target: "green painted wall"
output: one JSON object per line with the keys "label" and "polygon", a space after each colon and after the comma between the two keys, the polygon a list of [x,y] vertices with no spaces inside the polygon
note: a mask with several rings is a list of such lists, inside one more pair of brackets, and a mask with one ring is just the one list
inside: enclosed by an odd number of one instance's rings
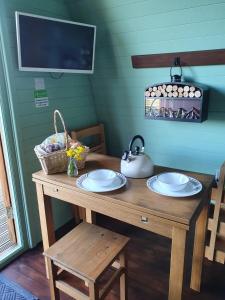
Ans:
{"label": "green painted wall", "polygon": [[143,97],[145,86],[158,82],[169,81],[169,68],[155,69],[133,69],[131,63],[131,55],[157,53],[211,49],[225,48],[225,1],[215,0],[173,0],[169,1],[163,0],[156,1],[150,0],[102,0],[94,1],[90,0],[76,1],[68,0],[66,2],[75,18],[88,23],[97,25],[97,41],[95,74],[91,79],[92,87],[99,120],[106,124],[107,141],[109,152],[120,156],[122,151],[126,149],[130,138],[138,133],[144,136],[147,144],[146,150],[152,157],[155,163],[164,165],[205,172],[213,172],[225,159],[225,66],[188,67],[184,69],[184,76],[195,81],[208,85],[211,90],[208,121],[199,124],[165,121],[144,120],[144,104]]}
{"label": "green painted wall", "polygon": [[[9,88],[9,103],[16,139],[14,147],[18,148],[23,195],[28,224],[31,230],[31,240],[34,245],[40,238],[40,232],[35,190],[31,178],[31,173],[41,168],[33,153],[33,147],[53,132],[52,113],[56,107],[62,110],[69,128],[85,126],[96,122],[96,108],[98,120],[105,123],[109,153],[119,156],[126,147],[131,137],[138,133],[144,135],[146,142],[146,152],[151,155],[155,163],[175,167],[206,172],[214,172],[224,159],[225,133],[225,66],[193,67],[184,69],[184,76],[188,79],[207,84],[211,90],[208,120],[201,124],[145,120],[143,94],[146,85],[169,80],[169,69],[132,69],[130,55],[141,54],[225,48],[225,1],[215,0],[174,0],[168,1],[138,0],[81,0],[38,0],[33,1],[23,0],[0,1],[0,22],[4,39],[3,44]],[[16,40],[14,12],[15,10],[74,20],[97,25],[97,39],[95,73],[93,76],[77,75],[65,75],[61,80],[52,80],[47,73],[37,73],[19,72],[17,65]],[[34,82],[35,77],[44,77],[49,96],[50,107],[35,110],[33,96]],[[57,224],[60,225],[70,217],[65,206],[59,205],[57,211]],[[93,95],[95,103],[93,107]]]}
{"label": "green painted wall", "polygon": [[[40,143],[45,137],[53,133],[53,122],[52,117],[54,109],[58,108],[63,113],[68,129],[81,127],[96,123],[96,115],[92,100],[92,92],[90,88],[89,77],[84,75],[65,74],[61,79],[57,80],[52,79],[48,73],[22,72],[18,71],[16,40],[15,18],[14,15],[16,10],[26,12],[66,19],[70,19],[70,15],[67,7],[62,0],[40,0],[36,1],[22,0],[12,0],[8,1],[1,1],[0,6],[0,22],[3,40],[2,42],[3,46],[6,76],[8,87],[8,91],[9,107],[15,135],[14,146],[18,154],[20,180],[21,184],[22,196],[20,200],[24,205],[27,223],[30,230],[30,244],[35,245],[40,239],[40,229],[35,187],[31,179],[31,174],[40,169],[40,165],[34,154],[33,149],[35,145]],[[35,108],[33,95],[34,89],[34,78],[39,77],[44,78],[49,97],[49,108]],[[71,212],[66,205],[61,203],[54,206],[55,210],[57,227],[61,225],[71,217]]]}

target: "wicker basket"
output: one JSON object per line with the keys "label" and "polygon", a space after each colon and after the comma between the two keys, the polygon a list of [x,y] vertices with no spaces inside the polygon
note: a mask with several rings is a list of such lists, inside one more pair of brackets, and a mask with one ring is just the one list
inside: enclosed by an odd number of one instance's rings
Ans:
{"label": "wicker basket", "polygon": [[65,125],[64,120],[61,114],[58,110],[54,110],[54,126],[56,135],[58,133],[56,119],[57,115],[58,115],[62,123],[64,129],[66,140],[66,149],[42,155],[41,156],[35,148],[34,149],[34,150],[39,160],[43,170],[46,175],[51,174],[65,172],[67,169],[68,162],[68,158],[66,154],[66,150],[68,149],[68,134]]}

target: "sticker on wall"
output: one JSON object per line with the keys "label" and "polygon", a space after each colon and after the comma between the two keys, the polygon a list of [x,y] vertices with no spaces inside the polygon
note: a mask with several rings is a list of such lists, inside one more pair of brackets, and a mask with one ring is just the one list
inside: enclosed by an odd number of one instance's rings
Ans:
{"label": "sticker on wall", "polygon": [[35,106],[36,108],[47,107],[49,104],[48,96],[47,91],[45,88],[45,85],[44,78],[35,78],[34,80],[34,84],[35,88],[34,92]]}

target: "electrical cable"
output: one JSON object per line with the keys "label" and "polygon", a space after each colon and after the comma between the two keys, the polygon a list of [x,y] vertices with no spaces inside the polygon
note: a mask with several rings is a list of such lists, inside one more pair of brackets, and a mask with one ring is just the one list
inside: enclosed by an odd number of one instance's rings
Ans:
{"label": "electrical cable", "polygon": [[60,73],[59,76],[56,76],[52,75],[56,73],[49,73],[50,77],[53,79],[61,79],[63,77],[64,73]]}

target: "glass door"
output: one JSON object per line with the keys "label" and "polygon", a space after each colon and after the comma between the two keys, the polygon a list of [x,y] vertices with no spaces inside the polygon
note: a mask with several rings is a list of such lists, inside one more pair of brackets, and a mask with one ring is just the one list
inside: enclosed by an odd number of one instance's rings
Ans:
{"label": "glass door", "polygon": [[10,196],[6,171],[5,164],[3,149],[2,147],[1,136],[0,137],[0,257],[6,252],[4,251],[11,249],[11,248],[16,246],[17,242],[13,213]]}

